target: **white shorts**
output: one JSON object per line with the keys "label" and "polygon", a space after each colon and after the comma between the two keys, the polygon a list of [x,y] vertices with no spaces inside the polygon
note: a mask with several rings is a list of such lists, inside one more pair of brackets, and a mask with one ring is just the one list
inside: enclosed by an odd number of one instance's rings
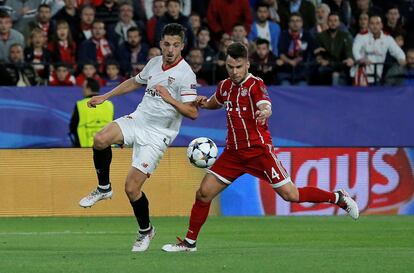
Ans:
{"label": "white shorts", "polygon": [[123,136],[125,145],[133,148],[132,161],[132,166],[139,170],[145,174],[149,175],[155,170],[163,156],[168,146],[168,143],[165,136],[148,129],[142,119],[132,115],[128,115],[117,119],[114,121],[120,126]]}

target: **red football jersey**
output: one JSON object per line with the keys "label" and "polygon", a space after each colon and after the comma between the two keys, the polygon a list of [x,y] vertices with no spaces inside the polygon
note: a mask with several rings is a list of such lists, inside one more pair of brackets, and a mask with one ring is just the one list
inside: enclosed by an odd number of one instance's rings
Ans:
{"label": "red football jersey", "polygon": [[271,136],[269,131],[267,121],[263,126],[256,121],[255,114],[259,105],[265,103],[271,105],[266,86],[261,79],[249,74],[245,80],[238,85],[234,83],[228,78],[220,82],[215,93],[216,100],[225,106],[226,111],[228,132],[226,142],[228,149],[240,149],[250,147],[259,144],[272,144]]}

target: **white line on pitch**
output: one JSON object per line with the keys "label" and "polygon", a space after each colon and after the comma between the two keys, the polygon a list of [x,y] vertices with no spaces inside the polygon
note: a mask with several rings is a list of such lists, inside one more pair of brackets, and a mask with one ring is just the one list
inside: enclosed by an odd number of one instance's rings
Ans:
{"label": "white line on pitch", "polygon": [[80,235],[85,234],[89,235],[93,235],[120,234],[118,235],[127,234],[134,234],[130,232],[116,232],[96,231],[71,231],[67,230],[65,231],[55,231],[35,232],[0,232],[0,236],[21,235],[29,235],[27,236],[36,235],[48,235],[46,236],[53,235]]}

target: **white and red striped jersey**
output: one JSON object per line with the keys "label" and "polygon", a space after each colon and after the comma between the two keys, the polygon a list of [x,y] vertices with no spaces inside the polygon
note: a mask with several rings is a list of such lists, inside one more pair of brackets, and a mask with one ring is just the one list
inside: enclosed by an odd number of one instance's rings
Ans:
{"label": "white and red striped jersey", "polygon": [[255,114],[260,104],[267,104],[271,105],[266,86],[260,78],[255,77],[249,73],[245,80],[239,84],[234,83],[228,78],[219,83],[215,95],[217,102],[225,106],[227,117],[227,124],[228,130],[226,142],[227,149],[241,149],[251,147],[260,144],[272,144],[272,141],[267,122],[263,126],[256,121]]}
{"label": "white and red striped jersey", "polygon": [[162,56],[158,56],[151,59],[146,65],[141,72],[135,76],[135,82],[142,84],[147,84],[145,94],[141,102],[137,107],[136,112],[147,123],[149,127],[154,128],[158,132],[169,137],[171,143],[179,132],[183,116],[176,108],[162,99],[155,90],[155,85],[161,85],[165,87],[173,98],[184,103],[195,101],[197,96],[196,85],[196,76],[187,62],[181,58],[174,64],[166,69],[163,65]]}

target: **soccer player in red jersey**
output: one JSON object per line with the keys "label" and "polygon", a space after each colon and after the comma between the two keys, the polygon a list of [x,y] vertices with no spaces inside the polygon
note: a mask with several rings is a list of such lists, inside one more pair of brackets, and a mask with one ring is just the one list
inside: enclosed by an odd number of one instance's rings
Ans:
{"label": "soccer player in red jersey", "polygon": [[228,131],[225,150],[204,177],[199,188],[196,193],[196,200],[193,206],[189,222],[189,228],[185,239],[176,244],[166,244],[162,248],[166,252],[196,251],[196,241],[198,234],[208,215],[211,201],[237,178],[246,172],[267,181],[284,200],[292,202],[311,202],[315,203],[326,202],[335,204],[342,208],[354,219],[359,218],[359,211],[356,202],[344,191],[329,192],[315,187],[309,187],[297,188],[292,182],[290,177],[275,154],[267,121],[272,114],[271,103],[266,87],[262,80],[254,76],[248,72],[249,64],[247,50],[245,46],[240,43],[233,43],[228,47],[226,61],[226,68],[230,77],[220,82],[214,95],[209,98],[202,96],[197,96],[197,103],[201,108],[210,109],[218,109],[224,106],[226,110],[226,114]]}

